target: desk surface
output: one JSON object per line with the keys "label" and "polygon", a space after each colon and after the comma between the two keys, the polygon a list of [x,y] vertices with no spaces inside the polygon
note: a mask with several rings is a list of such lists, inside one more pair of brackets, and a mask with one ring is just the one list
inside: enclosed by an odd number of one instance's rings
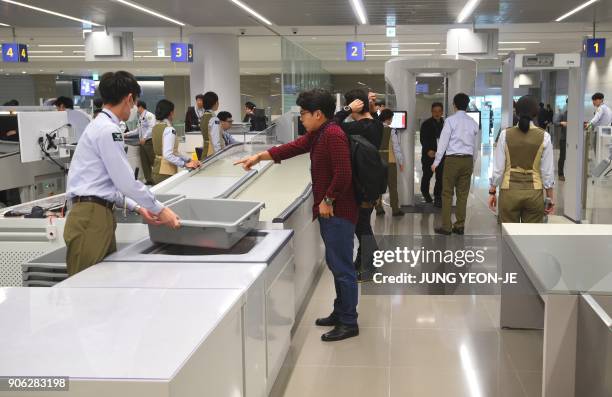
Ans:
{"label": "desk surface", "polygon": [[171,379],[226,315],[243,298],[237,289],[187,290],[66,288],[0,288],[0,317],[6,326],[0,327],[0,373],[4,376],[68,376],[72,378],[103,379]]}
{"label": "desk surface", "polygon": [[554,225],[540,224],[536,225],[504,224],[502,235],[534,285],[543,294],[571,294],[586,293],[606,295],[612,295],[612,225]]}
{"label": "desk surface", "polygon": [[227,288],[240,289],[244,294],[266,269],[266,264],[238,263],[217,263],[149,262],[104,262],[93,266],[69,278],[56,286],[62,288],[72,287],[103,288],[143,288],[166,289],[222,289]]}

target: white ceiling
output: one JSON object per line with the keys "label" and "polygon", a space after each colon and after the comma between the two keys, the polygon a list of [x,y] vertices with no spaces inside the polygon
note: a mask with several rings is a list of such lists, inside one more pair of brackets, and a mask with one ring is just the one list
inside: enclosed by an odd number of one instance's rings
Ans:
{"label": "white ceiling", "polygon": [[[400,45],[401,54],[441,54],[445,52],[446,33],[449,28],[459,26],[453,24],[465,0],[363,0],[367,12],[369,25],[354,27],[355,19],[349,0],[243,0],[274,23],[271,28],[263,27],[228,0],[138,0],[141,4],[188,24],[182,31],[184,40],[196,32],[225,33],[239,36],[241,72],[245,74],[264,74],[281,72],[281,35],[300,45],[322,61],[323,67],[331,73],[382,73],[387,56],[372,57],[390,52],[391,39],[384,37],[386,16],[395,15],[398,24],[396,41],[400,43],[434,42],[440,44],[421,46],[412,44]],[[583,0],[481,0],[474,17],[478,27],[500,29],[500,41],[539,41],[539,44],[501,44],[500,48],[519,48],[518,53],[561,52],[580,52],[582,38],[592,30],[593,12],[598,17],[598,36],[608,37],[612,43],[612,0],[603,0],[567,20],[571,23],[553,23],[554,18],[580,4]],[[115,68],[124,68],[141,75],[187,75],[188,65],[171,63],[168,58],[139,58],[127,63],[86,62],[79,58],[35,58],[56,55],[34,51],[63,50],[59,55],[76,55],[84,48],[42,48],[40,44],[83,44],[79,23],[8,4],[0,1],[0,23],[16,21],[16,41],[30,45],[31,57],[29,64],[0,64],[1,73],[57,73],[61,70],[68,74],[89,74]],[[180,39],[178,27],[166,21],[134,10],[112,0],[19,0],[27,3],[107,25],[110,30],[125,30],[134,32],[135,50],[154,52],[135,54],[139,56],[154,56],[158,47],[169,48],[169,43]],[[365,41],[370,56],[366,62],[348,63],[344,61],[345,41]],[[13,41],[11,28],[0,28],[0,42]],[[385,46],[371,45],[377,43],[390,43]],[[245,36],[240,35],[240,29],[245,29]]]}

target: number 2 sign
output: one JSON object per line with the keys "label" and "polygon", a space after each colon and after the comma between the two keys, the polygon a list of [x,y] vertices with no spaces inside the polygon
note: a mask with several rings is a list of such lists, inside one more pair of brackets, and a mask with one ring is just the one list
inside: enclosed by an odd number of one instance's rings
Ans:
{"label": "number 2 sign", "polygon": [[346,42],[346,59],[348,62],[357,61],[365,61],[365,42]]}

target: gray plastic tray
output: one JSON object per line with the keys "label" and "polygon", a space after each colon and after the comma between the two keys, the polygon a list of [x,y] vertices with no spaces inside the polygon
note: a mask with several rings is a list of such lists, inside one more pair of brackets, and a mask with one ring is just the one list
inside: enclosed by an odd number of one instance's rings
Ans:
{"label": "gray plastic tray", "polygon": [[159,243],[225,249],[229,249],[257,226],[261,209],[264,207],[264,203],[247,201],[215,199],[183,199],[167,206],[177,214],[180,219],[181,229],[173,230],[165,227],[148,225],[151,242]]}

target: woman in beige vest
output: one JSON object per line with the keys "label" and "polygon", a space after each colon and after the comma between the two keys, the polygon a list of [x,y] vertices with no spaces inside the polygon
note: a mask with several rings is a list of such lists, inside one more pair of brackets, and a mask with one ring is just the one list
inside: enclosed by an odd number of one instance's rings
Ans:
{"label": "woman in beige vest", "polygon": [[[516,109],[519,120],[518,125],[501,132],[494,154],[494,168],[490,183],[489,195],[489,207],[494,211],[497,205],[497,186],[501,189],[499,201],[499,217],[501,223],[541,223],[545,214],[551,214],[554,210],[554,202],[553,187],[555,182],[554,173],[553,148],[550,135],[545,131],[535,126],[533,120],[538,116],[538,102],[533,96],[522,96],[516,104]],[[547,198],[545,206],[544,191]]]}
{"label": "woman in beige vest", "polygon": [[174,104],[166,99],[162,99],[157,103],[155,114],[158,123],[153,129],[152,136],[155,158],[152,175],[153,183],[157,184],[177,173],[179,167],[183,167],[191,169],[199,167],[200,161],[194,161],[178,152],[178,141],[176,138],[176,131],[172,126],[172,122],[174,115]]}

